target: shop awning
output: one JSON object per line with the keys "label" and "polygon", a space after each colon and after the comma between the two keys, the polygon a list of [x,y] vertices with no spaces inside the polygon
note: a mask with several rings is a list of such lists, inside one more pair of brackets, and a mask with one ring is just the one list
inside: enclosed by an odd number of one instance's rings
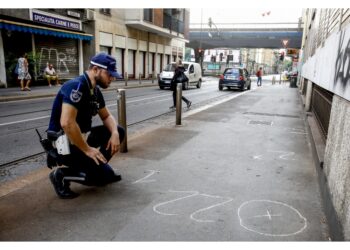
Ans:
{"label": "shop awning", "polygon": [[47,35],[54,36],[62,38],[69,38],[89,41],[93,39],[93,35],[70,31],[63,30],[35,25],[21,23],[5,20],[0,19],[0,29],[4,29],[8,30],[22,32],[26,32],[41,35]]}

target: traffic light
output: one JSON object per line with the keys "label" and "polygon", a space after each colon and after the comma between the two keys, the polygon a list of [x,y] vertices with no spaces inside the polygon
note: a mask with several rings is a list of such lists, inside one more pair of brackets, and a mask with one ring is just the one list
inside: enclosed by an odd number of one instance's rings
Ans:
{"label": "traffic light", "polygon": [[284,54],[283,50],[280,54],[279,60],[282,61],[284,60]]}

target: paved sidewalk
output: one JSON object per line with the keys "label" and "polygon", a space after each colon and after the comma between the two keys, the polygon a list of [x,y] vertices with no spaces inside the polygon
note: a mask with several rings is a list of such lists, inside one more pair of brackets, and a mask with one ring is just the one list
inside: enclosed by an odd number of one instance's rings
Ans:
{"label": "paved sidewalk", "polygon": [[[10,101],[17,100],[30,99],[44,97],[51,97],[56,95],[60,87],[58,86],[54,86],[50,87],[46,86],[32,86],[30,91],[21,91],[19,87],[0,88],[0,102]],[[115,90],[119,88],[130,88],[141,87],[154,86],[158,86],[158,81],[155,79],[152,84],[152,80],[142,80],[141,83],[137,80],[129,80],[125,86],[125,81],[116,81],[112,82],[109,88],[101,91],[111,91]]]}
{"label": "paved sidewalk", "polygon": [[210,106],[185,112],[182,126],[175,126],[175,112],[170,121],[131,138],[128,142],[128,153],[118,155],[111,160],[111,165],[120,171],[123,177],[121,182],[102,187],[87,187],[75,184],[71,188],[81,194],[78,198],[71,200],[58,199],[48,179],[49,169],[44,168],[31,176],[0,186],[2,191],[12,185],[12,190],[0,195],[0,240],[5,241],[326,241],[330,239],[323,211],[312,154],[303,111],[298,90],[284,85],[264,86],[255,90],[244,92]]}

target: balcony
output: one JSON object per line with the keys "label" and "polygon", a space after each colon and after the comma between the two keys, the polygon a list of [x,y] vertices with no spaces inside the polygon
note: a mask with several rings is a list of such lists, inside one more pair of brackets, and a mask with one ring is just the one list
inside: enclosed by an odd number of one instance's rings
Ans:
{"label": "balcony", "polygon": [[[154,9],[127,9],[125,12],[125,24],[130,27],[140,30],[143,30],[152,33],[171,38],[175,38],[183,40],[186,42],[190,42],[184,37],[184,23],[174,18],[166,12],[156,15]],[[158,25],[154,24],[158,22]]]}
{"label": "balcony", "polygon": [[166,13],[164,13],[163,18],[163,27],[175,32],[179,33],[184,34],[184,23],[176,18],[175,18],[170,15]]}

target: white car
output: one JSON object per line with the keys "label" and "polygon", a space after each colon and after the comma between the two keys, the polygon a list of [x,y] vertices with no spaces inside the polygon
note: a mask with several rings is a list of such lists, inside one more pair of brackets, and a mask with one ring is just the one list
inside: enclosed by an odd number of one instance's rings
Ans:
{"label": "white car", "polygon": [[[202,71],[200,65],[200,64],[192,62],[182,62],[186,71],[185,72],[186,76],[188,77],[189,81],[183,83],[183,90],[187,89],[191,86],[195,86],[198,88],[202,87],[201,86],[202,80]],[[176,66],[176,64],[177,63],[173,62],[169,64],[165,66],[165,67],[159,76],[158,82],[160,89],[164,89],[165,87],[169,87],[169,89],[171,85],[171,81],[174,75],[174,73]]]}

